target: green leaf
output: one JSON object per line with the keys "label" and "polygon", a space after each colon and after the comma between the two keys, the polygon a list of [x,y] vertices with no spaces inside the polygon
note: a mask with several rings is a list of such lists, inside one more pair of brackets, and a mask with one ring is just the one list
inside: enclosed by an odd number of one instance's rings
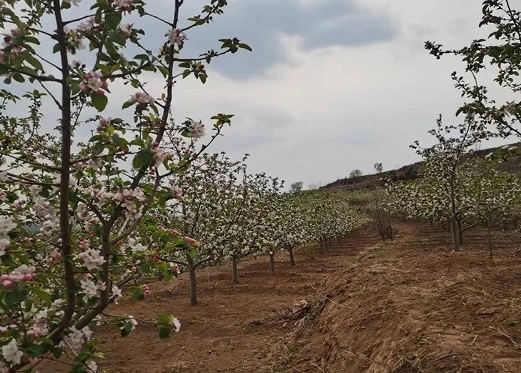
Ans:
{"label": "green leaf", "polygon": [[142,150],[137,153],[133,160],[133,165],[134,169],[140,169],[145,166],[147,166],[152,162],[153,158],[151,151],[147,149],[148,150]]}
{"label": "green leaf", "polygon": [[132,330],[132,326],[130,322],[126,322],[121,330],[121,336],[124,337],[128,336]]}
{"label": "green leaf", "polygon": [[149,56],[146,54],[139,54],[135,56],[134,55],[134,59],[145,60],[149,61]]}
{"label": "green leaf", "polygon": [[5,303],[9,310],[15,309],[15,305],[19,303],[24,300],[24,294],[23,294],[16,292],[10,292],[5,295]]}
{"label": "green leaf", "polygon": [[199,75],[199,77],[200,81],[204,84],[206,83],[207,77],[205,74],[203,74]]}
{"label": "green leaf", "polygon": [[93,93],[91,96],[91,102],[94,107],[100,112],[104,110],[106,107],[108,103],[108,99],[106,95]]}
{"label": "green leaf", "polygon": [[187,77],[191,74],[191,70],[187,69],[185,70],[184,70],[182,75],[183,79]]}
{"label": "green leaf", "polygon": [[26,43],[31,43],[35,44],[40,45],[40,43],[38,39],[34,37],[28,36],[27,35],[24,39]]}
{"label": "green leaf", "polygon": [[105,45],[107,51],[111,57],[115,60],[119,59],[120,56],[117,49],[112,42],[107,42]]}
{"label": "green leaf", "polygon": [[53,54],[59,52],[60,50],[60,44],[58,43],[54,45],[53,50]]}
{"label": "green leaf", "polygon": [[[151,267],[150,263],[143,263],[140,267],[141,271],[144,273],[150,273],[151,269]],[[144,296],[141,291],[141,296],[142,294],[144,298]],[[141,298],[137,299],[139,300],[143,299]]]}
{"label": "green leaf", "polygon": [[38,287],[34,287],[30,289],[30,290],[43,301],[48,304],[50,304],[52,303],[52,299],[50,294],[46,292],[42,289]]}
{"label": "green leaf", "polygon": [[109,26],[110,28],[114,30],[117,29],[122,19],[122,15],[121,12],[110,12],[112,13],[108,13],[105,17],[105,21]]}
{"label": "green leaf", "polygon": [[165,338],[169,337],[169,336],[171,332],[171,328],[168,326],[164,326],[159,329],[159,336],[161,339],[165,339]]}
{"label": "green leaf", "polygon": [[12,76],[14,80],[20,83],[26,82],[25,81],[25,80],[24,76],[18,73],[14,73]]}
{"label": "green leaf", "polygon": [[10,71],[8,67],[6,65],[2,64],[0,64],[0,75],[2,75],[6,74]]}
{"label": "green leaf", "polygon": [[169,72],[167,68],[163,66],[159,66],[157,67],[160,72],[161,72],[164,77],[167,77]]}
{"label": "green leaf", "polygon": [[131,107],[133,104],[129,101],[127,101],[123,103],[122,108],[123,109],[125,109]]}
{"label": "green leaf", "polygon": [[64,351],[60,348],[55,347],[57,348],[51,348],[54,357],[57,359],[59,359],[61,356],[63,352]]}
{"label": "green leaf", "polygon": [[243,43],[239,43],[241,44],[238,44],[238,47],[242,49],[248,50],[248,51],[252,52],[252,48],[247,44]]}
{"label": "green leaf", "polygon": [[78,193],[75,192],[71,190],[69,192],[69,202],[75,203],[79,202],[79,197]]}
{"label": "green leaf", "polygon": [[37,357],[42,355],[46,352],[46,348],[44,346],[31,342],[26,348],[25,350],[31,358],[32,357]]}
{"label": "green leaf", "polygon": [[142,70],[147,71],[155,72],[156,71],[156,67],[153,65],[146,65],[142,67]]}

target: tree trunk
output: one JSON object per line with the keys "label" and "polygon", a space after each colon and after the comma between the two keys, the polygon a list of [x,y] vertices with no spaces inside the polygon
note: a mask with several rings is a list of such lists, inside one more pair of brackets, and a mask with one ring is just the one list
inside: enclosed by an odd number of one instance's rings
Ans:
{"label": "tree trunk", "polygon": [[274,273],[275,271],[274,256],[274,252],[270,252],[270,267],[271,273]]}
{"label": "tree trunk", "polygon": [[452,241],[453,251],[460,251],[459,240],[459,228],[458,223],[455,217],[453,217],[451,221],[451,231]]}
{"label": "tree trunk", "polygon": [[295,266],[295,261],[294,256],[293,247],[291,247],[289,248],[290,260],[290,264],[291,266]]}
{"label": "tree trunk", "polygon": [[232,254],[232,284],[237,284],[238,282],[238,274],[237,267],[238,255],[234,254],[233,256]]}
{"label": "tree trunk", "polygon": [[488,233],[488,237],[489,251],[489,255],[490,259],[493,259],[492,241],[491,238],[491,228],[490,219],[488,219],[487,223]]}
{"label": "tree trunk", "polygon": [[190,301],[191,305],[198,305],[197,292],[196,279],[195,264],[192,258],[189,254],[187,254],[187,258],[188,266],[190,281]]}
{"label": "tree trunk", "polygon": [[320,254],[323,254],[324,252],[324,242],[322,238],[320,238]]}
{"label": "tree trunk", "polygon": [[459,245],[463,245],[463,223],[459,220],[457,220],[458,232],[458,239]]}

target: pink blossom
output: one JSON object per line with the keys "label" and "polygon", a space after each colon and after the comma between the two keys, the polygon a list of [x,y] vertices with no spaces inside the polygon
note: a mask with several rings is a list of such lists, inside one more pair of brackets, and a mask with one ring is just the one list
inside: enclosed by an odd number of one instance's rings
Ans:
{"label": "pink blossom", "polygon": [[85,93],[89,93],[90,91],[103,94],[104,93],[102,89],[107,89],[108,85],[107,81],[102,81],[103,76],[100,71],[91,71],[90,73],[85,75],[84,80],[79,85],[81,91]]}
{"label": "pink blossom", "polygon": [[125,38],[129,38],[131,36],[132,30],[132,24],[121,24],[120,26],[120,30],[122,34]]}
{"label": "pink blossom", "polygon": [[78,26],[78,30],[85,32],[87,32],[91,30],[94,26],[95,22],[95,17],[90,17],[90,18],[85,21],[86,22],[81,22]]}
{"label": "pink blossom", "polygon": [[189,119],[188,122],[188,130],[190,135],[188,136],[198,139],[204,136],[205,134],[205,126],[203,125],[201,120],[197,121],[193,120],[194,119]]}
{"label": "pink blossom", "polygon": [[145,105],[150,104],[151,106],[155,102],[154,98],[147,94],[140,92],[136,92],[128,101],[132,104],[136,103],[139,105]]}
{"label": "pink blossom", "polygon": [[160,148],[159,147],[156,143],[154,143],[151,149],[152,154],[154,159],[154,165],[155,167],[159,167],[163,162],[166,157],[167,159],[167,153]]}
{"label": "pink blossom", "polygon": [[8,238],[0,238],[0,257],[5,255],[7,252],[10,246],[10,239]]}
{"label": "pink blossom", "polygon": [[133,4],[132,0],[114,0],[110,1],[113,2],[116,8],[120,10],[125,12],[129,12],[132,10],[132,6]]}
{"label": "pink blossom", "polygon": [[188,40],[186,34],[179,29],[176,29],[172,30],[164,36],[167,36],[171,44],[176,44],[180,46],[182,45],[185,40]]}
{"label": "pink blossom", "polygon": [[102,265],[105,263],[105,259],[101,255],[101,254],[99,250],[91,249],[88,250],[83,252],[77,255],[77,258],[83,260],[83,264],[81,264],[89,270],[92,270]]}
{"label": "pink blossom", "polygon": [[176,186],[173,186],[171,189],[172,193],[174,193],[174,198],[175,198],[180,201],[184,198],[183,195],[183,191],[180,187]]}

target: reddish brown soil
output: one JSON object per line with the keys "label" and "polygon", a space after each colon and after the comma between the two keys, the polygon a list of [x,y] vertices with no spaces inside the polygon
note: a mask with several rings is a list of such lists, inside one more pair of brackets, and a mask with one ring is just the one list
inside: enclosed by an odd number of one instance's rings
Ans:
{"label": "reddish brown soil", "polygon": [[374,233],[358,232],[338,242],[333,242],[333,249],[322,255],[314,248],[296,250],[296,267],[289,266],[289,254],[281,253],[276,254],[275,273],[270,273],[268,256],[245,260],[239,263],[239,284],[232,286],[231,281],[231,263],[198,272],[198,285],[199,305],[190,307],[188,278],[184,276],[172,282],[151,284],[152,296],[145,302],[120,302],[120,306],[111,308],[114,314],[130,313],[136,318],[151,319],[162,313],[173,314],[182,322],[181,332],[173,334],[168,340],[160,340],[154,325],[141,325],[124,340],[114,331],[103,331],[97,335],[102,341],[101,350],[108,353],[108,359],[102,366],[112,373],[127,372],[159,373],[190,372],[258,372],[264,366],[265,352],[295,328],[295,320],[283,320],[282,314],[297,301],[311,299],[327,275],[341,270],[349,263],[354,262],[360,248],[374,245],[378,240]]}
{"label": "reddish brown soil", "polygon": [[518,234],[493,232],[495,256],[491,261],[487,255],[487,232],[483,230],[468,232],[462,253],[449,252],[450,238],[447,233],[429,225],[400,225],[401,232],[394,243],[362,250],[356,264],[331,275],[322,288],[322,299],[326,304],[319,316],[288,338],[284,344],[294,352],[280,353],[271,370],[275,372],[312,372],[431,373],[521,372],[521,264]]}
{"label": "reddish brown soil", "polygon": [[[162,373],[271,372],[422,373],[521,372],[521,252],[519,235],[494,232],[495,258],[490,260],[487,252],[486,231],[468,232],[462,253],[450,253],[450,236],[435,227],[409,223],[400,225],[396,242],[382,244],[372,232],[363,229],[335,244],[332,250],[321,256],[314,247],[296,252],[297,265],[291,268],[287,254],[277,254],[276,274],[270,274],[268,257],[247,260],[239,264],[240,284],[232,287],[230,264],[198,272],[200,305],[189,306],[188,280],[185,276],[168,283],[151,283],[152,296],[143,302],[123,301],[109,310],[113,314],[130,314],[139,319],[154,319],[160,313],[173,314],[181,320],[182,330],[161,341],[154,326],[142,323],[127,338],[121,338],[116,331],[103,328],[96,335],[102,342],[99,348],[109,356],[99,365],[111,372]],[[306,300],[311,308],[289,320],[284,318],[291,306],[301,300]]]}

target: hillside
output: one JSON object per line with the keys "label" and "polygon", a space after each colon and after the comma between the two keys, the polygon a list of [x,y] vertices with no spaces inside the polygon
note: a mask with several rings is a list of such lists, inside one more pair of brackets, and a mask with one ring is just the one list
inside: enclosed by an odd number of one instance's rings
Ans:
{"label": "hillside", "polygon": [[[360,177],[339,179],[320,188],[321,189],[341,188],[347,190],[358,190],[371,189],[378,185],[383,185],[383,179],[389,179],[395,181],[411,180],[416,178],[424,162],[417,162],[412,164],[404,166],[398,169],[390,170],[375,174],[364,175]],[[521,175],[521,156],[509,157],[504,163],[503,161],[501,168],[506,171]],[[502,147],[494,147],[475,151],[473,153],[479,157],[484,158],[489,154],[494,152]],[[516,146],[521,145],[521,143],[514,143],[509,146]]]}

